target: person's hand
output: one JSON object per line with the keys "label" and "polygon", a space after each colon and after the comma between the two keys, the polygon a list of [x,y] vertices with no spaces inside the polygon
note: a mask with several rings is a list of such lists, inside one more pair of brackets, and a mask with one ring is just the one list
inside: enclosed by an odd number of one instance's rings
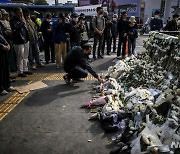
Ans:
{"label": "person's hand", "polygon": [[99,35],[103,35],[103,31],[99,31],[98,33]]}
{"label": "person's hand", "polygon": [[53,30],[51,29],[47,29],[48,32],[51,32]]}
{"label": "person's hand", "polygon": [[10,49],[10,45],[8,44],[9,45],[4,45],[2,49],[5,51],[9,51]]}
{"label": "person's hand", "polygon": [[77,24],[73,27],[76,28],[80,27],[79,26],[79,24]]}
{"label": "person's hand", "polygon": [[7,30],[4,32],[8,35],[11,35],[12,34],[12,30]]}
{"label": "person's hand", "polygon": [[23,13],[20,17],[20,21],[23,22],[25,22],[25,19]]}
{"label": "person's hand", "polygon": [[111,20],[107,20],[107,24],[113,23],[111,21]]}
{"label": "person's hand", "polygon": [[97,78],[100,83],[103,83],[104,82],[101,76],[97,76],[99,77]]}
{"label": "person's hand", "polygon": [[127,33],[123,33],[125,34],[122,36],[126,37],[127,35]]}

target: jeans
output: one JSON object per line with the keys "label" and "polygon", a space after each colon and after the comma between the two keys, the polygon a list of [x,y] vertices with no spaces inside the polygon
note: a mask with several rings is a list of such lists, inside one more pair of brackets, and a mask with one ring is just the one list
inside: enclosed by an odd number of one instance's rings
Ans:
{"label": "jeans", "polygon": [[136,46],[136,38],[132,39],[128,38],[128,54],[130,57],[133,53],[134,55],[134,51]]}
{"label": "jeans", "polygon": [[111,46],[113,42],[113,52],[116,52],[116,44],[117,36],[112,36],[110,42],[110,52],[111,50]]}
{"label": "jeans", "polygon": [[97,55],[100,56],[101,54],[102,45],[103,41],[103,35],[99,35],[95,33],[94,34],[94,39],[93,52],[93,58],[96,58],[96,48],[98,41],[99,43],[98,47],[98,51]]}
{"label": "jeans", "polygon": [[76,66],[75,68],[69,71],[67,71],[68,75],[68,77],[72,79],[79,78],[86,78],[88,74],[86,71],[79,66]]}
{"label": "jeans", "polygon": [[29,62],[31,66],[34,65],[34,59],[36,63],[38,65],[42,64],[41,63],[39,57],[39,46],[37,41],[36,43],[32,43],[30,44],[29,53]]}

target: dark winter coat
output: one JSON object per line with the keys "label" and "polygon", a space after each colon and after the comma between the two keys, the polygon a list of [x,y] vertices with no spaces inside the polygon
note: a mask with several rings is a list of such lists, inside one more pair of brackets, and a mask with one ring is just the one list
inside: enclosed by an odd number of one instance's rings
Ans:
{"label": "dark winter coat", "polygon": [[43,37],[45,41],[52,41],[53,36],[53,32],[51,30],[49,33],[48,29],[52,29],[52,22],[48,22],[47,20],[44,20],[41,25],[41,29]]}
{"label": "dark winter coat", "polygon": [[172,20],[168,22],[164,29],[164,30],[171,31],[177,31],[178,29],[177,22],[174,20]]}
{"label": "dark winter coat", "polygon": [[14,16],[10,21],[10,25],[13,32],[12,37],[14,45],[15,44],[24,44],[28,42],[29,40],[29,35],[26,23],[21,21],[20,20],[18,17]]}
{"label": "dark winter coat", "polygon": [[64,61],[64,70],[67,72],[69,72],[74,69],[78,66],[82,68],[83,69],[85,69],[90,73],[96,78],[98,78],[98,76],[96,72],[95,72],[87,61],[86,55],[84,53],[82,49],[83,48],[78,47],[74,47],[76,48],[73,48],[71,52],[68,53]]}
{"label": "dark winter coat", "polygon": [[123,20],[121,17],[118,22],[118,27],[119,37],[123,37],[126,32],[127,34],[128,28],[128,21],[127,20]]}
{"label": "dark winter coat", "polygon": [[161,28],[163,28],[163,21],[160,19],[155,18],[151,19],[150,23],[150,27],[151,31],[155,31],[156,30],[160,31]]}

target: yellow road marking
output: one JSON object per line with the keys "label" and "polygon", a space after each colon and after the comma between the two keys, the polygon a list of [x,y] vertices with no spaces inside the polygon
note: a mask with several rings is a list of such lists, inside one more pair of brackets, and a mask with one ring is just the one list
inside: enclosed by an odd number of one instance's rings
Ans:
{"label": "yellow road marking", "polygon": [[[17,92],[15,93],[10,97],[2,104],[0,106],[0,121],[4,119],[20,102],[28,95],[29,95],[30,92],[25,93],[21,94],[20,94]],[[28,84],[29,84],[35,81],[50,80],[63,80],[64,73],[35,73],[32,75],[30,75],[24,78],[17,77],[16,80],[24,80],[29,81]],[[83,80],[95,80],[95,78],[91,75],[90,74]],[[16,75],[18,74],[14,74],[12,75]]]}
{"label": "yellow road marking", "polygon": [[[34,73],[33,75],[29,75],[26,77],[25,78],[17,77],[16,80],[22,80],[31,81],[35,81],[50,80],[63,80],[63,77],[65,73]],[[95,80],[95,78],[91,75],[90,74],[83,80]],[[16,75],[15,73],[14,75]]]}
{"label": "yellow road marking", "polygon": [[15,93],[10,97],[2,104],[0,106],[0,121],[4,119],[19,103],[29,94],[29,92],[27,93],[20,94],[16,92],[17,93]]}

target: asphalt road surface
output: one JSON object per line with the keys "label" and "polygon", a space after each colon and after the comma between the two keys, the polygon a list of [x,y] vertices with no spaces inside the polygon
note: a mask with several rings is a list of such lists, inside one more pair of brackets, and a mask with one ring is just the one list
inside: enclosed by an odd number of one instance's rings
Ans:
{"label": "asphalt road surface", "polygon": [[[97,81],[89,76],[84,82],[67,85],[65,83],[62,79],[63,73],[63,69],[55,69],[55,64],[50,64],[33,72],[35,75],[29,76],[25,79],[17,78],[17,82],[13,83],[14,86],[23,85],[40,80],[49,86],[48,87],[30,92],[25,94],[18,94],[17,92],[11,93],[6,96],[0,96],[0,154],[108,154],[111,149],[106,146],[112,137],[112,134],[105,134],[98,121],[88,121],[88,118],[93,114],[88,110],[79,108],[81,104],[92,99],[94,93],[91,93],[93,85]],[[114,54],[110,56],[107,56],[103,59],[99,59],[90,63],[99,74],[107,71],[108,67],[114,64],[116,55]],[[142,46],[143,45],[142,41],[148,37],[144,36],[140,36],[137,41],[137,46],[136,51],[144,50]],[[46,75],[46,77],[42,77]]]}

